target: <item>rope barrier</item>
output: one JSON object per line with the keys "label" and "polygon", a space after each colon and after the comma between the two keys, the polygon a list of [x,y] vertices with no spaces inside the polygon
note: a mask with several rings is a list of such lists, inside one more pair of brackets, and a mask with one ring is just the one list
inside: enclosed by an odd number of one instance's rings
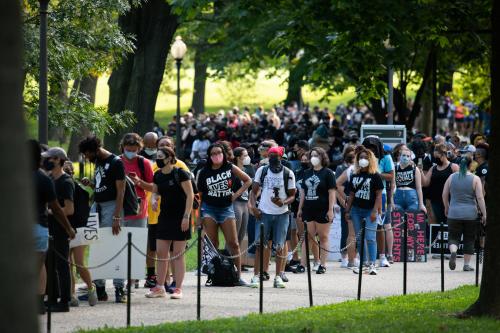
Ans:
{"label": "rope barrier", "polygon": [[248,253],[248,252],[252,247],[256,246],[259,240],[257,238],[252,244],[247,247],[248,248],[244,250],[237,254],[233,255],[227,256],[221,253],[219,253],[220,256],[227,259],[234,259],[242,256]]}
{"label": "rope barrier", "polygon": [[305,238],[305,234],[303,234],[299,240],[297,245],[291,252],[284,256],[282,256],[277,253],[276,252],[275,256],[280,258],[283,259],[288,259],[289,256],[292,255],[298,251],[302,244]]}
{"label": "rope barrier", "polygon": [[175,255],[165,259],[161,259],[154,257],[149,256],[133,243],[132,242],[132,247],[140,254],[147,258],[151,259],[158,262],[166,262],[175,260],[180,257],[182,256],[195,246],[197,242],[198,238],[197,236],[183,251]]}
{"label": "rope barrier", "polygon": [[99,268],[105,266],[115,259],[126,249],[127,245],[126,243],[117,253],[108,260],[98,265],[90,267],[76,264],[70,261],[63,255],[57,251],[58,250],[52,249],[52,250],[59,258],[65,261],[72,266],[79,268],[86,269],[90,270]]}

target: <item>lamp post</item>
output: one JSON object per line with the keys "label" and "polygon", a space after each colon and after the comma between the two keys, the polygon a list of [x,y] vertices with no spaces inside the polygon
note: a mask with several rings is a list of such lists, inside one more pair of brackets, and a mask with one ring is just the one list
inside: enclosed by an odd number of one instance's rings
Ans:
{"label": "lamp post", "polygon": [[48,144],[48,102],[47,74],[48,70],[47,49],[47,16],[49,0],[39,0],[40,8],[39,7],[40,23],[40,56],[39,90],[39,107],[38,114],[39,118],[38,127],[38,132],[39,142],[43,144]]}
{"label": "lamp post", "polygon": [[182,61],[187,51],[186,44],[182,40],[181,36],[177,36],[174,42],[171,47],[171,54],[176,61],[177,75],[177,98],[176,121],[176,155],[182,158],[183,152],[182,153],[181,143],[182,137],[181,139],[180,112],[180,70]]}
{"label": "lamp post", "polygon": [[[393,104],[393,79],[394,71],[391,63],[389,63],[388,68],[388,90],[387,109],[388,111],[387,124],[392,125],[394,121],[393,122],[394,117]],[[387,51],[393,51],[394,49],[390,42],[389,38],[384,41],[384,46]]]}

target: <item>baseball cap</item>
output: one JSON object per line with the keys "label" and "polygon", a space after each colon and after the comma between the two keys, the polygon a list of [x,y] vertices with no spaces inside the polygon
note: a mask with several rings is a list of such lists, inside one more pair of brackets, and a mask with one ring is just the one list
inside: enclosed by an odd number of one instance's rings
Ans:
{"label": "baseball cap", "polygon": [[268,154],[275,153],[279,155],[279,156],[283,156],[284,154],[284,147],[279,146],[277,147],[273,147],[268,150]]}
{"label": "baseball cap", "polygon": [[461,149],[460,150],[461,153],[474,153],[476,151],[476,147],[473,145],[470,144]]}
{"label": "baseball cap", "polygon": [[42,157],[45,158],[51,158],[55,157],[60,159],[63,160],[68,160],[67,155],[64,149],[59,147],[53,147],[46,151],[47,152],[42,153]]}

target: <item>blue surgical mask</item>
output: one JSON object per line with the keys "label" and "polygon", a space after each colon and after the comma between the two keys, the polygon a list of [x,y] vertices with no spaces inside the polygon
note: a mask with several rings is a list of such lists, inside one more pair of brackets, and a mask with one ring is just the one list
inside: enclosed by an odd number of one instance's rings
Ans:
{"label": "blue surgical mask", "polygon": [[401,156],[400,158],[400,162],[402,165],[406,165],[409,164],[410,160],[408,157],[409,156]]}
{"label": "blue surgical mask", "polygon": [[125,149],[124,153],[125,157],[130,160],[136,157],[137,155],[137,153],[135,152],[126,151]]}

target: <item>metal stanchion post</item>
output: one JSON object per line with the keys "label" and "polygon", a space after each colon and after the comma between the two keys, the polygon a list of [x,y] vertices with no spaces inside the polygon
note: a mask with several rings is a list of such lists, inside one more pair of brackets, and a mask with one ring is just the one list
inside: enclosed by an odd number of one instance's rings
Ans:
{"label": "metal stanchion post", "polygon": [[404,221],[403,230],[404,235],[403,252],[403,258],[404,262],[403,271],[403,295],[407,295],[407,267],[408,247],[408,230],[407,215],[405,212],[403,216]]}
{"label": "metal stanchion post", "polygon": [[440,248],[441,272],[441,292],[444,292],[444,223],[442,220],[440,223]]}
{"label": "metal stanchion post", "polygon": [[47,333],[51,333],[51,304],[53,300],[54,293],[53,289],[54,279],[54,266],[55,262],[54,249],[54,237],[49,235],[49,245],[47,255],[48,253],[47,282],[48,288],[47,292],[48,296],[47,311],[47,321],[46,325]]}
{"label": "metal stanchion post", "polygon": [[307,273],[308,283],[309,299],[310,307],[314,306],[313,305],[312,285],[311,276],[311,271],[309,253],[309,237],[307,229],[307,223],[304,223],[304,240],[305,238],[306,259]]}
{"label": "metal stanchion post", "polygon": [[200,320],[201,316],[201,276],[202,254],[202,228],[200,224],[197,229],[198,240],[197,241],[198,246],[197,261],[197,315],[197,320]]}
{"label": "metal stanchion post", "polygon": [[360,246],[359,270],[358,275],[358,289],[357,300],[360,300],[361,298],[362,276],[363,270],[364,253],[365,245],[366,220],[367,219],[362,219]]}
{"label": "metal stanchion post", "polygon": [[480,241],[481,235],[481,221],[479,220],[477,225],[476,240],[476,263],[475,282],[475,286],[478,287],[479,285],[479,272],[480,264],[479,260],[481,251]]}
{"label": "metal stanchion post", "polygon": [[264,269],[264,225],[262,222],[260,225],[260,242],[259,249],[260,247],[259,259],[260,263],[259,264],[259,271],[260,269],[259,278],[259,313],[262,314],[263,312],[263,283],[264,277],[263,273]]}
{"label": "metal stanchion post", "polygon": [[130,310],[131,312],[131,267],[132,265],[131,260],[132,238],[132,233],[130,232],[128,233],[127,254],[127,286],[127,317],[126,321],[127,323],[127,327],[130,327],[131,317]]}

